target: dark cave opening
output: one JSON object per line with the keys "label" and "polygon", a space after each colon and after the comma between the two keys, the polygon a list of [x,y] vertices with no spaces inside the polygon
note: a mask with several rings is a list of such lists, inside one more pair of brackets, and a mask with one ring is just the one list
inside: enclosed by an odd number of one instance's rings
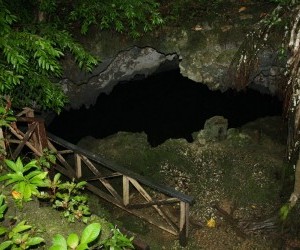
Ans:
{"label": "dark cave opening", "polygon": [[92,107],[88,109],[83,107],[78,110],[63,111],[60,115],[56,117],[48,127],[49,131],[75,144],[82,138],[89,135],[100,139],[116,133],[120,131],[135,132],[140,132],[144,131],[147,135],[148,141],[151,146],[156,146],[171,138],[185,138],[187,141],[192,142],[192,133],[202,129],[206,120],[211,117],[217,115],[221,115],[228,119],[229,127],[239,127],[246,123],[261,117],[278,115],[282,115],[282,102],[276,97],[260,93],[254,90],[249,89],[238,92],[234,90],[229,90],[225,92],[215,91],[211,91],[204,84],[196,83],[182,76],[178,69],[153,75],[143,80],[137,80],[119,83],[112,91],[109,95],[103,94],[99,96],[96,104]]}

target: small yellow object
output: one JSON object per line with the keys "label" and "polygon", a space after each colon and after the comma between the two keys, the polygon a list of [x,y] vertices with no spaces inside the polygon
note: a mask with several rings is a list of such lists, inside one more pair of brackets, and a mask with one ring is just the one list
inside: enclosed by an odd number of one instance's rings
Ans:
{"label": "small yellow object", "polygon": [[207,221],[207,227],[212,228],[216,227],[216,223],[215,219],[211,218]]}
{"label": "small yellow object", "polygon": [[13,190],[15,191],[11,191],[13,192],[11,193],[14,199],[21,199],[22,198],[22,194],[20,192]]}
{"label": "small yellow object", "polygon": [[247,8],[244,6],[243,6],[239,8],[238,12],[242,12],[246,10]]}

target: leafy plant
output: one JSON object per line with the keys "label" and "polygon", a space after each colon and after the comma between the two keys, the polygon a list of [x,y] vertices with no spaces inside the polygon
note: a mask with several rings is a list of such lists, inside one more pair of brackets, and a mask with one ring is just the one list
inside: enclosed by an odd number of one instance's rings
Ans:
{"label": "leafy plant", "polygon": [[[64,57],[65,53],[69,53],[73,55],[80,68],[90,70],[97,64],[98,60],[86,51],[81,44],[77,43],[67,31],[63,29],[57,29],[58,25],[42,23],[40,19],[37,23],[33,24],[33,20],[39,20],[34,17],[35,13],[42,13],[38,6],[31,6],[32,3],[24,4],[20,4],[19,1],[0,1],[0,95],[6,95],[11,97],[14,106],[29,106],[38,109],[50,109],[59,112],[67,101],[66,96],[57,80],[62,74],[61,58]],[[15,16],[11,11],[16,11]]]}
{"label": "leafy plant", "polygon": [[7,208],[7,204],[5,204],[5,196],[1,194],[0,197],[0,221],[4,216],[4,214]]}
{"label": "leafy plant", "polygon": [[53,206],[58,209],[62,209],[65,217],[67,217],[70,222],[74,222],[75,219],[80,220],[87,223],[88,219],[91,214],[87,202],[88,201],[87,196],[81,194],[80,190],[83,190],[86,183],[87,182],[83,181],[76,183],[74,181],[70,182],[59,183],[59,177],[56,176],[55,181],[57,185],[57,190],[54,191],[55,199]]}
{"label": "leafy plant", "polygon": [[44,242],[44,238],[32,236],[32,234],[27,231],[33,227],[29,225],[26,225],[26,221],[22,221],[15,226],[9,231],[6,232],[8,237],[8,239],[0,244],[0,249],[2,250],[10,248],[11,249],[18,249],[22,250],[23,249],[30,249],[28,248],[34,247]]}
{"label": "leafy plant", "polygon": [[37,165],[37,161],[33,160],[24,166],[19,156],[16,162],[6,159],[5,162],[9,169],[14,172],[0,176],[0,181],[6,181],[5,186],[9,185],[14,184],[12,188],[12,194],[14,199],[21,202],[24,201],[30,201],[33,194],[34,195],[39,195],[38,187],[47,187],[46,177],[48,173],[41,170]]}
{"label": "leafy plant", "polygon": [[95,25],[101,29],[112,29],[121,33],[126,32],[133,37],[138,37],[143,33],[151,30],[155,27],[162,24],[163,20],[159,12],[159,3],[154,0],[148,0],[144,1],[136,0],[126,0],[128,1],[113,0],[109,2],[93,0],[88,0],[84,1],[80,1],[77,5],[74,5],[74,9],[70,12],[70,19],[73,21],[79,21],[81,24],[81,33],[85,34],[92,25]]}
{"label": "leafy plant", "polygon": [[286,220],[292,208],[289,203],[288,203],[284,205],[280,208],[279,215],[281,220],[284,221]]}
{"label": "leafy plant", "polygon": [[37,159],[37,164],[41,169],[46,168],[44,169],[49,169],[51,166],[52,165],[56,163],[56,157],[54,152],[46,148],[46,149],[43,150],[43,152],[42,156]]}
{"label": "leafy plant", "polygon": [[[2,220],[4,216],[4,214],[7,208],[7,204],[5,204],[5,196],[1,194],[0,197],[0,220]],[[7,232],[7,229],[4,227],[0,226],[0,236]]]}
{"label": "leafy plant", "polygon": [[98,223],[93,223],[89,225],[83,230],[81,237],[74,233],[70,234],[66,240],[62,235],[58,234],[53,238],[53,244],[50,248],[49,250],[66,250],[70,249],[75,250],[81,250],[90,249],[90,245],[97,239],[100,233],[101,229],[101,225]]}
{"label": "leafy plant", "polygon": [[103,242],[102,242],[105,249],[123,250],[124,249],[134,249],[134,247],[132,243],[133,237],[129,238],[123,234],[122,234],[118,228],[112,226],[111,231],[112,235]]}
{"label": "leafy plant", "polygon": [[5,100],[5,99],[0,97],[0,127],[5,127],[9,126],[9,124],[15,121],[16,121],[16,119],[14,115],[13,116],[13,111],[11,109],[11,104],[10,100]]}

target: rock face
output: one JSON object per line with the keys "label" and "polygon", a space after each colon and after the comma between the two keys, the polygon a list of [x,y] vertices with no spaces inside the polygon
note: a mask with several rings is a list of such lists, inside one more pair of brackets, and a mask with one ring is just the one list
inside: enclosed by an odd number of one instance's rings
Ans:
{"label": "rock face", "polygon": [[[170,139],[157,147],[151,147],[148,143],[146,133],[136,133],[120,132],[111,136],[101,139],[86,137],[81,140],[78,145],[108,160],[125,167],[150,179],[193,197],[195,202],[190,208],[190,221],[194,227],[196,222],[203,225],[200,230],[190,230],[189,241],[191,245],[190,249],[225,249],[234,249],[237,245],[239,249],[277,249],[277,241],[269,237],[274,234],[264,228],[252,226],[251,222],[261,222],[277,213],[281,201],[283,181],[293,180],[283,176],[288,165],[284,162],[286,129],[280,117],[267,117],[251,122],[240,128],[230,132],[224,140],[208,140],[208,136],[214,135],[218,137],[218,131],[220,127],[226,130],[226,120],[221,117],[213,117],[207,121],[207,127],[203,130],[199,131],[194,141],[190,143],[183,139]],[[143,236],[152,249],[181,249],[174,245],[174,238],[162,241],[162,232],[156,229],[146,233]],[[218,204],[220,208],[228,212],[232,218],[230,225],[224,216],[214,208],[214,204]],[[205,226],[209,218],[214,218],[217,224],[217,229],[213,230]],[[234,224],[241,232],[250,233],[245,239],[231,229]],[[260,136],[256,138],[259,130]],[[248,244],[242,246],[243,242]],[[117,211],[111,208],[112,212]]]}
{"label": "rock face", "polygon": [[[198,83],[204,83],[212,90],[226,90],[234,87],[227,77],[229,68],[246,36],[247,32],[251,30],[259,18],[258,11],[257,16],[251,15],[244,20],[244,15],[238,13],[234,23],[218,22],[209,23],[205,21],[199,22],[182,27],[164,27],[152,33],[147,34],[138,40],[134,40],[122,35],[112,34],[108,32],[94,32],[81,40],[94,55],[99,56],[102,61],[91,74],[82,74],[68,59],[65,63],[66,67],[65,76],[62,82],[64,89],[70,98],[70,106],[75,109],[83,105],[87,107],[95,103],[100,93],[109,93],[117,83],[143,77],[170,69],[180,68],[181,74]],[[278,94],[278,79],[280,78],[284,62],[279,61],[274,51],[267,49],[259,55],[257,70],[250,75],[250,86],[265,93]]]}
{"label": "rock face", "polygon": [[[65,91],[66,91],[69,97],[72,108],[78,108],[83,105],[87,107],[96,103],[97,98],[100,93],[109,93],[118,82],[127,81],[132,79],[141,77],[143,78],[156,72],[174,68],[178,65],[178,57],[176,53],[165,55],[158,52],[154,49],[149,47],[143,48],[134,47],[132,48],[121,52],[114,58],[107,63],[107,59],[101,64],[96,69],[92,76],[89,76],[86,83],[80,85],[71,83],[67,78],[63,82]],[[105,69],[103,64],[108,65]]]}

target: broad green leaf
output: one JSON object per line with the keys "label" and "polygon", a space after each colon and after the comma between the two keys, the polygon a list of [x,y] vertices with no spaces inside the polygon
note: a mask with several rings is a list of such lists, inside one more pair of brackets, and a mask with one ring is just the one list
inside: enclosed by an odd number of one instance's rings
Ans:
{"label": "broad green leaf", "polygon": [[2,250],[6,249],[12,245],[14,243],[11,241],[6,241],[0,244],[0,250]]}
{"label": "broad green leaf", "polygon": [[82,181],[76,184],[77,189],[78,188],[80,188],[86,185],[88,183],[84,181]]}
{"label": "broad green leaf", "polygon": [[24,200],[27,200],[31,198],[32,194],[32,193],[30,185],[26,184],[28,185],[24,185],[23,196]]}
{"label": "broad green leaf", "polygon": [[18,173],[16,174],[8,174],[6,175],[10,178],[9,179],[5,184],[7,186],[16,182],[19,182],[24,180],[24,176],[22,174]]}
{"label": "broad green leaf", "polygon": [[54,181],[56,184],[59,180],[61,176],[60,172],[59,174],[58,172],[54,177]]}
{"label": "broad green leaf", "polygon": [[82,244],[86,243],[87,244],[95,240],[99,235],[101,228],[101,227],[100,223],[93,223],[89,225],[83,230],[80,243]]}
{"label": "broad green leaf", "polygon": [[0,206],[3,202],[4,204],[5,196],[1,194],[0,197]]}
{"label": "broad green leaf", "polygon": [[16,172],[22,172],[23,174],[24,170],[24,169],[22,161],[20,157],[18,157],[16,163],[15,161]]}
{"label": "broad green leaf", "polygon": [[20,182],[16,184],[13,186],[13,190],[15,190],[21,193],[22,194],[24,194],[25,190],[25,185],[26,185],[24,181],[23,181],[21,182]]}
{"label": "broad green leaf", "polygon": [[28,180],[42,173],[40,170],[35,170],[27,174],[26,175],[26,179],[28,179]]}
{"label": "broad green leaf", "polygon": [[14,162],[10,160],[6,159],[5,158],[5,162],[8,167],[14,171],[16,172],[20,171],[18,172],[22,172],[23,168],[24,167],[20,168],[20,164],[19,166]]}
{"label": "broad green leaf", "polygon": [[65,239],[62,235],[58,234],[57,234],[53,237],[52,244],[53,242],[53,246],[61,247],[56,249],[63,250],[67,250],[67,243]]}
{"label": "broad green leaf", "polygon": [[45,185],[45,181],[44,180],[46,177],[48,173],[47,172],[43,172],[39,174],[30,179],[30,181],[32,184],[43,185],[43,186]]}
{"label": "broad green leaf", "polygon": [[66,250],[68,249],[64,247],[59,245],[54,245],[50,247],[49,250]]}
{"label": "broad green leaf", "polygon": [[26,243],[28,245],[26,246],[31,246],[40,244],[40,243],[44,242],[44,239],[40,237],[32,237],[34,238],[29,238]]}
{"label": "broad green leaf", "polygon": [[3,214],[7,208],[7,204],[3,204],[5,205],[0,206],[0,217],[1,219],[1,214]]}
{"label": "broad green leaf", "polygon": [[3,227],[0,226],[0,236],[6,233],[8,230],[7,228]]}
{"label": "broad green leaf", "polygon": [[38,168],[37,161],[38,160],[33,160],[31,161],[27,164],[24,166],[24,172],[25,172],[31,169],[32,168]]}
{"label": "broad green leaf", "polygon": [[14,233],[17,233],[25,231],[31,228],[33,226],[27,225],[25,225],[26,221],[23,221],[21,222],[12,229],[13,234]]}
{"label": "broad green leaf", "polygon": [[67,239],[67,245],[73,249],[74,249],[78,246],[79,242],[79,238],[77,234],[73,233],[69,235]]}
{"label": "broad green leaf", "polygon": [[78,250],[84,250],[89,249],[89,248],[87,244],[88,243],[82,243],[75,249]]}
{"label": "broad green leaf", "polygon": [[3,175],[1,176],[0,177],[0,182],[3,181],[7,180],[8,178],[9,180],[9,176],[7,175]]}

